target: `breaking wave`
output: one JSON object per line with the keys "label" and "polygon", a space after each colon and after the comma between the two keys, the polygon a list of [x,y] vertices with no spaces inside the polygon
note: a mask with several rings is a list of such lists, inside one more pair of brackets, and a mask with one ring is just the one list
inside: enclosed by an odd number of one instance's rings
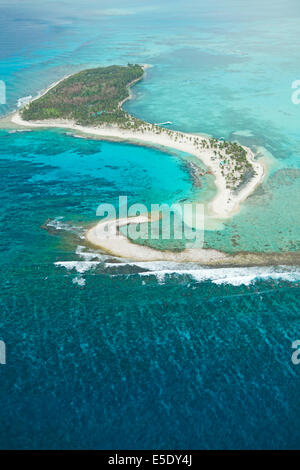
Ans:
{"label": "breaking wave", "polygon": [[82,275],[98,267],[96,274],[122,277],[137,276],[144,278],[154,276],[159,284],[164,284],[173,279],[185,277],[189,277],[191,281],[199,283],[209,281],[217,285],[222,285],[229,284],[234,286],[247,285],[253,284],[255,281],[264,280],[295,282],[300,281],[300,268],[287,266],[245,267],[231,267],[213,268],[205,267],[199,268],[199,265],[189,263],[163,262],[159,261],[153,262],[135,262],[113,257],[104,253],[88,250],[83,246],[79,245],[76,249],[76,254],[81,260],[67,261],[59,261],[54,264],[57,266],[64,267],[66,270],[75,272],[81,276],[74,279],[73,282],[83,286]]}
{"label": "breaking wave", "polygon": [[154,275],[157,279],[159,283],[165,283],[172,276],[180,276],[185,275],[191,277],[194,281],[199,282],[211,281],[213,283],[218,285],[229,284],[236,286],[243,285],[249,285],[258,280],[278,280],[294,282],[300,281],[300,268],[283,267],[262,267],[258,268],[254,267],[244,268],[215,268],[181,269],[174,270],[170,269],[155,270],[138,274],[144,276]]}

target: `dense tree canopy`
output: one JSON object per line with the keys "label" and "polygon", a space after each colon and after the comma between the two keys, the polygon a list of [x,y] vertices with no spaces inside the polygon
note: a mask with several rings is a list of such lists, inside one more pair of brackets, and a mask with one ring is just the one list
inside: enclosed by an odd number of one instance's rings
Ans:
{"label": "dense tree canopy", "polygon": [[22,112],[22,117],[26,120],[63,119],[71,119],[82,125],[94,125],[106,123],[121,122],[126,119],[126,113],[120,108],[119,104],[129,96],[128,85],[143,76],[143,68],[139,65],[133,65],[129,64],[128,66],[116,66],[102,67],[86,70],[73,75],[63,80],[44,95],[30,103]]}
{"label": "dense tree canopy", "polygon": [[[25,120],[63,119],[73,120],[78,124],[86,126],[116,125],[121,128],[132,131],[137,131],[141,133],[150,132],[157,134],[164,134],[172,138],[175,142],[179,139],[186,139],[185,134],[148,123],[136,118],[125,112],[121,106],[124,100],[129,97],[129,85],[143,77],[144,69],[139,65],[128,64],[128,66],[113,66],[90,69],[75,74],[65,79],[49,90],[46,94],[32,102],[23,109],[22,116]],[[196,150],[209,149],[213,152],[212,160],[216,161],[226,182],[226,187],[234,191],[238,191],[253,178],[254,172],[252,165],[249,161],[245,149],[237,143],[214,139],[203,139],[191,135],[188,139],[192,142]]]}

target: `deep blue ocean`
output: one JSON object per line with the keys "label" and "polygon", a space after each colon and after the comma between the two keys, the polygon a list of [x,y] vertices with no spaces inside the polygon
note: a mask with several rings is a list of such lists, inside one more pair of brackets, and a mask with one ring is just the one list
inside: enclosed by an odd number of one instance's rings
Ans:
{"label": "deep blue ocean", "polygon": [[[96,211],[99,203],[118,203],[119,195],[127,195],[129,203],[172,203],[179,200],[208,201],[216,191],[210,174],[202,178],[201,187],[194,184],[189,171],[190,156],[179,152],[82,138],[60,129],[17,132],[0,123],[0,156],[1,190],[0,339],[6,343],[6,365],[0,364],[0,449],[295,449],[300,447],[300,366],[292,364],[292,342],[300,338],[300,271],[298,267],[204,268],[198,265],[155,262],[138,262],[113,257],[92,248],[84,240],[84,232],[98,221]],[[0,1],[0,79],[6,83],[8,104],[0,105],[1,117],[16,108],[18,98],[35,94],[64,75],[92,66],[134,63],[152,64],[144,79],[133,88],[133,100],[125,104],[128,112],[151,122],[171,121],[172,128],[240,141],[265,157],[268,175],[262,186],[244,203],[240,213],[227,222],[205,232],[205,246],[230,251],[300,251],[299,203],[300,173],[299,108],[291,102],[291,83],[299,78],[300,51],[298,46],[300,7],[296,0],[281,1],[253,0],[249,6],[240,0],[202,2],[154,1],[147,3],[135,1]]]}

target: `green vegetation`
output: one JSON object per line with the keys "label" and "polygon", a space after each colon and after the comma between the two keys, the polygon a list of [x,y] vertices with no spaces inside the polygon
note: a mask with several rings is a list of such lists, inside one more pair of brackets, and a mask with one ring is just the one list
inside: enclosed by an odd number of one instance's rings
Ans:
{"label": "green vegetation", "polygon": [[[52,88],[43,96],[27,105],[21,112],[22,117],[26,120],[62,119],[71,120],[78,124],[83,126],[100,127],[113,125],[132,132],[149,133],[167,136],[175,142],[182,142],[191,143],[198,152],[206,149],[211,152],[211,159],[217,163],[226,182],[226,187],[233,192],[237,192],[254,177],[253,166],[249,160],[245,148],[234,142],[221,141],[216,139],[206,139],[186,134],[145,122],[134,117],[122,109],[122,104],[129,96],[129,86],[143,77],[144,69],[139,65],[128,64],[128,66],[114,66],[89,69],[70,76]],[[200,180],[198,173],[196,178]]]}
{"label": "green vegetation", "polygon": [[134,65],[128,64],[128,66],[118,66],[102,67],[86,70],[73,75],[65,79],[51,89],[43,96],[35,100],[23,109],[22,116],[25,120],[64,119],[74,120],[77,124],[94,126],[106,124],[125,124],[128,120],[128,114],[122,110],[120,105],[129,95],[128,86],[132,83],[142,78],[143,74],[143,68],[139,65]]}
{"label": "green vegetation", "polygon": [[253,165],[248,161],[246,150],[236,142],[219,141],[216,139],[209,139],[209,143],[206,143],[208,149],[212,147],[214,154],[213,160],[218,160],[222,175],[226,178],[226,187],[232,191],[237,192],[243,188],[252,178],[254,175]]}

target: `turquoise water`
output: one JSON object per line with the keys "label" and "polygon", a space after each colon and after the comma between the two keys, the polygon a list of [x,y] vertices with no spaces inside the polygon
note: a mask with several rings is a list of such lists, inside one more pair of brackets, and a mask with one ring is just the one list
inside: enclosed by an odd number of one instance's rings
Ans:
{"label": "turquoise water", "polygon": [[[299,367],[291,364],[292,341],[299,338],[299,269],[282,267],[209,269],[172,263],[136,263],[111,257],[89,247],[82,238],[85,230],[97,221],[96,206],[104,202],[116,204],[120,195],[127,195],[130,203],[171,203],[182,199],[206,201],[215,191],[210,176],[203,178],[201,189],[193,184],[186,164],[193,159],[183,153],[79,138],[60,130],[14,133],[0,129],[1,210],[1,288],[0,339],[7,343],[7,365],[0,365],[1,383],[0,448],[187,448],[299,448]],[[236,139],[268,156],[269,175],[262,186],[245,202],[240,213],[224,225],[205,233],[205,244],[230,251],[299,251],[299,150],[298,115],[300,108],[291,103],[291,83],[298,78],[299,49],[297,44],[300,9],[297,2],[252,1],[247,7],[240,1],[223,2],[215,0],[204,6],[196,2],[152,2],[150,7],[137,2],[88,2],[53,2],[2,2],[0,20],[0,78],[7,84],[7,105],[0,106],[2,116],[16,107],[17,99],[35,93],[66,74],[91,66],[133,62],[152,64],[143,81],[134,87],[134,99],[125,106],[133,114],[151,122],[172,121],[171,128]]]}

